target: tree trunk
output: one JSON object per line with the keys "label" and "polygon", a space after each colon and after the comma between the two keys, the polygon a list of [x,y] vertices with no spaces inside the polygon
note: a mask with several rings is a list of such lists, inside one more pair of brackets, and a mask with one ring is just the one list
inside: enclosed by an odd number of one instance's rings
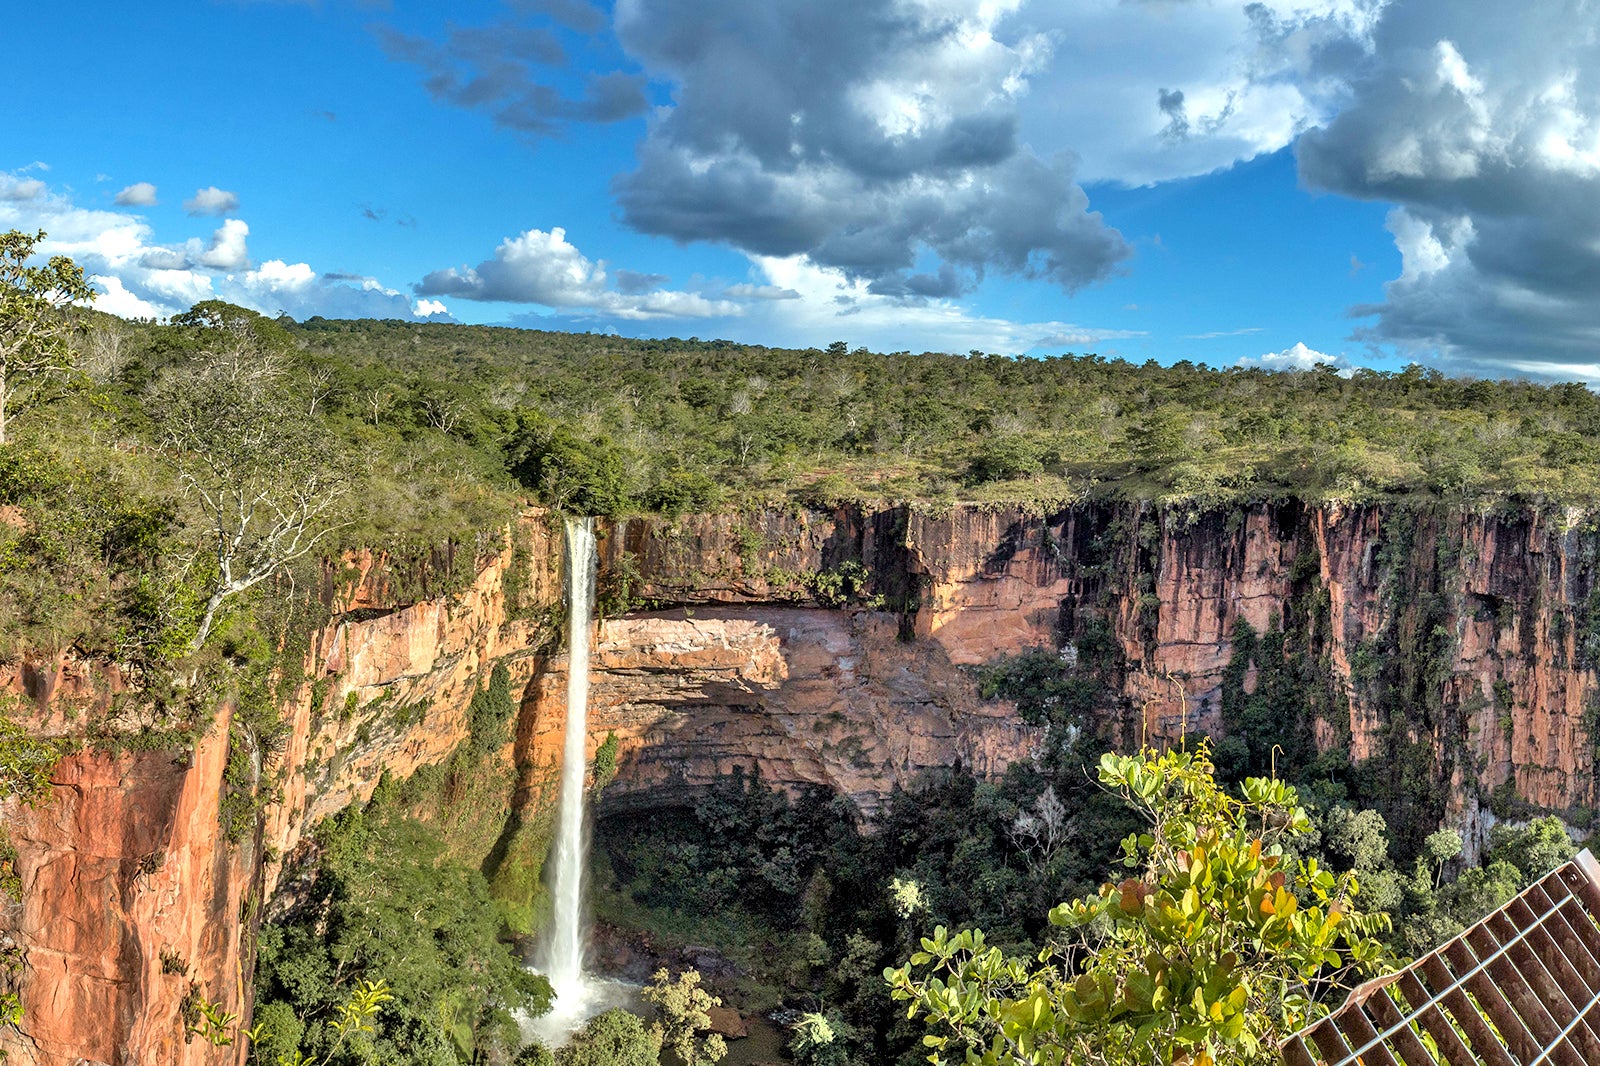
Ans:
{"label": "tree trunk", "polygon": [[190,645],[191,653],[199,651],[203,646],[214,623],[217,612],[228,595],[226,588],[221,588],[216,591],[208,598],[199,628]]}

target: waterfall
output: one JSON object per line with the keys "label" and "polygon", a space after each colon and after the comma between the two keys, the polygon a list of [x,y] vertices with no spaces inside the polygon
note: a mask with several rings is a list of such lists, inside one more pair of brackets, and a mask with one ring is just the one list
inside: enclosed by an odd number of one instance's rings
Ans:
{"label": "waterfall", "polygon": [[601,993],[596,981],[584,970],[588,931],[584,916],[584,886],[587,852],[585,837],[586,722],[588,703],[589,663],[596,556],[593,518],[568,518],[565,530],[569,659],[566,698],[565,735],[556,834],[552,852],[551,882],[554,899],[553,923],[544,940],[538,968],[549,980],[557,996],[550,1014],[536,1020],[536,1026],[557,1044],[594,1012],[593,1000]]}

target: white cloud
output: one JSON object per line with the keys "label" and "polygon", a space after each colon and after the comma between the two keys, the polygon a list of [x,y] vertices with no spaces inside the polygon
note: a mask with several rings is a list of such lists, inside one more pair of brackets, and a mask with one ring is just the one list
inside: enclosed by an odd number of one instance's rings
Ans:
{"label": "white cloud", "polygon": [[38,179],[21,179],[8,174],[0,174],[0,200],[15,202],[24,202],[36,200],[44,196],[47,188],[44,182]]}
{"label": "white cloud", "polygon": [[1034,0],[1013,21],[1048,32],[1054,48],[1050,63],[1033,75],[1022,115],[1022,133],[1041,151],[1070,150],[1078,157],[1080,178],[1140,185],[1210,172],[1290,145],[1303,129],[1332,117],[1341,101],[1348,75],[1365,59],[1384,0],[1269,0],[1263,3],[1175,3],[1090,0],[1068,3]]}
{"label": "white cloud", "polygon": [[438,316],[448,316],[449,312],[445,304],[441,301],[429,299],[418,299],[413,303],[412,312],[417,318],[428,318]]}
{"label": "white cloud", "polygon": [[627,293],[611,288],[605,261],[591,261],[566,239],[565,229],[555,226],[549,231],[534,229],[504,240],[496,249],[493,258],[473,267],[449,268],[429,273],[415,288],[419,296],[447,295],[477,301],[537,304],[553,308],[602,312],[625,319],[722,317],[741,314],[741,305],[730,301],[710,299],[697,293],[665,290]]}
{"label": "white cloud", "polygon": [[[253,270],[241,270],[249,264],[245,241],[250,229],[242,220],[226,219],[207,242],[196,238],[180,243],[157,243],[151,224],[128,212],[77,207],[68,195],[52,193],[46,187],[25,200],[0,196],[0,229],[45,230],[49,235],[38,251],[71,256],[88,271],[100,295],[96,305],[107,312],[132,317],[167,317],[205,299],[222,298],[270,315],[283,310],[295,316],[413,318],[410,299],[372,279],[336,275],[318,276],[309,264],[270,260]],[[0,189],[10,188],[18,179],[0,173]]]}
{"label": "white cloud", "polygon": [[183,205],[186,212],[192,216],[211,215],[220,216],[236,211],[239,206],[239,197],[235,192],[223,190],[215,186],[211,186],[197,190],[194,196],[184,201]]}
{"label": "white cloud", "polygon": [[1332,356],[1309,347],[1301,341],[1291,347],[1275,353],[1265,353],[1258,357],[1241,357],[1236,364],[1242,367],[1256,367],[1278,371],[1305,371],[1314,369],[1318,364],[1326,364],[1338,368],[1341,376],[1349,376],[1354,368],[1353,364],[1343,356]]}
{"label": "white cloud", "polygon": [[186,270],[192,265],[189,256],[177,248],[157,247],[144,251],[139,260],[139,265],[152,270]]}
{"label": "white cloud", "polygon": [[1384,301],[1354,309],[1375,320],[1356,334],[1361,339],[1458,370],[1560,377],[1551,367],[1571,366],[1571,375],[1585,376],[1600,353],[1600,223],[1600,12],[1580,0],[1559,0],[1510,8],[1484,0],[1392,0],[1374,29],[1372,58],[1352,82],[1338,114],[1301,137],[1296,150],[1306,184],[1346,195],[1395,204],[1387,223],[1402,258],[1402,273],[1385,285]]}
{"label": "white cloud", "polygon": [[680,241],[712,241],[763,257],[801,256],[869,282],[881,296],[951,297],[974,288],[988,272],[1044,280],[1070,291],[1116,274],[1133,250],[1088,204],[1070,151],[1038,151],[1019,136],[1019,111],[1037,73],[1051,60],[1051,36],[1027,25],[1018,0],[733,0],[626,0],[615,8],[618,40],[648,73],[673,87],[673,103],[652,113],[635,170],[613,182],[624,220],[636,229]]}
{"label": "white cloud", "polygon": [[979,315],[955,301],[945,299],[911,300],[875,294],[864,280],[851,281],[836,268],[822,267],[800,257],[751,257],[769,285],[796,293],[796,298],[767,302],[750,310],[744,331],[755,339],[782,337],[786,343],[822,346],[842,336],[878,350],[936,351],[962,353],[975,349],[1010,354],[1039,349],[1071,348],[1081,351],[1115,341],[1145,336],[1144,331],[1086,326],[1058,321],[1022,322]]}
{"label": "white cloud", "polygon": [[317,281],[317,273],[306,263],[289,264],[281,260],[269,260],[244,275],[243,283],[252,290],[264,292],[301,294],[312,287]]}
{"label": "white cloud", "polygon": [[157,204],[157,189],[154,184],[147,182],[139,182],[126,187],[116,194],[114,202],[120,206],[153,206]]}
{"label": "white cloud", "polygon": [[164,317],[169,313],[166,309],[138,296],[127,289],[120,278],[114,275],[103,275],[96,279],[100,293],[93,304],[96,309],[127,319],[149,318],[154,319]]}
{"label": "white cloud", "polygon": [[724,298],[743,300],[784,300],[799,299],[800,295],[796,290],[773,285],[759,285],[747,283],[741,283],[725,288],[721,294]]}
{"label": "white cloud", "polygon": [[246,241],[249,231],[248,225],[240,219],[228,219],[214,232],[210,244],[203,247],[197,239],[188,242],[189,259],[201,266],[217,270],[236,270],[248,264],[249,260]]}

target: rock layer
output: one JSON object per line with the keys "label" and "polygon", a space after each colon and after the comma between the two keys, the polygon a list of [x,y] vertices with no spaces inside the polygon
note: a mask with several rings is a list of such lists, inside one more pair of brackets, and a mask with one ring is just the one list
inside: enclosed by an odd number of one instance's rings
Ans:
{"label": "rock layer", "polygon": [[[893,786],[908,784],[925,769],[959,763],[990,776],[1024,755],[1038,738],[1001,703],[980,701],[972,677],[956,668],[937,645],[900,642],[898,618],[885,612],[849,612],[797,607],[728,607],[627,617],[602,623],[591,668],[591,750],[610,731],[619,736],[618,777],[608,793],[608,803],[649,803],[708,784],[721,774],[755,770],[771,785],[820,784],[847,796],[870,816]],[[533,699],[539,724],[536,759],[553,760],[560,742],[561,694],[566,663],[561,661],[543,680]]]}
{"label": "rock layer", "polygon": [[[1078,506],[1047,517],[971,507],[934,515],[897,508],[636,519],[602,527],[601,600],[612,616],[601,625],[593,664],[590,751],[611,730],[622,740],[613,804],[655,803],[741,767],[776,785],[827,784],[871,813],[888,790],[926,769],[961,762],[982,774],[998,773],[1036,740],[1004,703],[980,700],[972,668],[1036,647],[1052,649],[1069,669],[1090,636],[1112,649],[1103,702],[1106,726],[1126,743],[1202,730],[1223,734],[1230,676],[1251,691],[1263,664],[1234,662],[1235,627],[1295,630],[1317,740],[1415,784],[1425,818],[1474,822],[1486,803],[1581,809],[1600,803],[1594,769],[1600,627],[1596,534],[1565,513],[1282,504],[1195,515],[1128,503]],[[442,759],[467,736],[467,705],[495,662],[507,663],[521,715],[502,758],[520,769],[519,810],[538,809],[563,730],[559,547],[542,515],[528,514],[503,550],[484,555],[452,595],[442,592],[463,561],[445,554],[409,569],[379,555],[356,555],[329,569],[322,592],[331,619],[310,641],[303,682],[286,705],[288,747],[263,769],[282,800],[267,808],[256,838],[229,845],[219,831],[219,798],[229,742],[225,712],[193,751],[125,754],[80,750],[58,766],[49,803],[34,810],[0,807],[16,846],[26,900],[0,913],[0,932],[25,950],[23,1027],[0,1033],[0,1046],[21,1063],[239,1063],[244,1050],[184,1041],[179,1009],[191,978],[206,998],[246,1017],[253,902],[294,888],[282,875],[315,821],[370,792],[384,770],[401,776]],[[66,658],[0,667],[0,693],[14,693],[36,732],[70,736],[127,681],[116,672]]]}

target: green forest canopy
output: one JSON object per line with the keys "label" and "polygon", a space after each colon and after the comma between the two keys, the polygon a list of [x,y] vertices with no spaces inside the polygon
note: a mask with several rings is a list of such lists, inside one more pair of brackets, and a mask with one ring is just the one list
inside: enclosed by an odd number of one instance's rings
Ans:
{"label": "green forest canopy", "polygon": [[[508,469],[545,502],[591,512],[699,510],[741,500],[790,496],[822,504],[853,498],[1048,504],[1102,493],[1202,504],[1269,497],[1368,499],[1388,494],[1425,493],[1475,498],[1512,495],[1569,502],[1599,499],[1600,403],[1583,384],[1471,381],[1414,365],[1394,374],[1361,369],[1344,378],[1331,367],[1295,372],[1112,361],[1095,355],[1015,358],[989,354],[876,353],[837,342],[824,349],[791,350],[694,339],[651,340],[464,325],[251,318],[260,333],[294,352],[302,386],[316,396],[316,410],[352,441],[380,439],[409,460],[504,488]],[[113,384],[133,406],[151,379],[202,342],[203,327],[109,324],[128,336]]]}

